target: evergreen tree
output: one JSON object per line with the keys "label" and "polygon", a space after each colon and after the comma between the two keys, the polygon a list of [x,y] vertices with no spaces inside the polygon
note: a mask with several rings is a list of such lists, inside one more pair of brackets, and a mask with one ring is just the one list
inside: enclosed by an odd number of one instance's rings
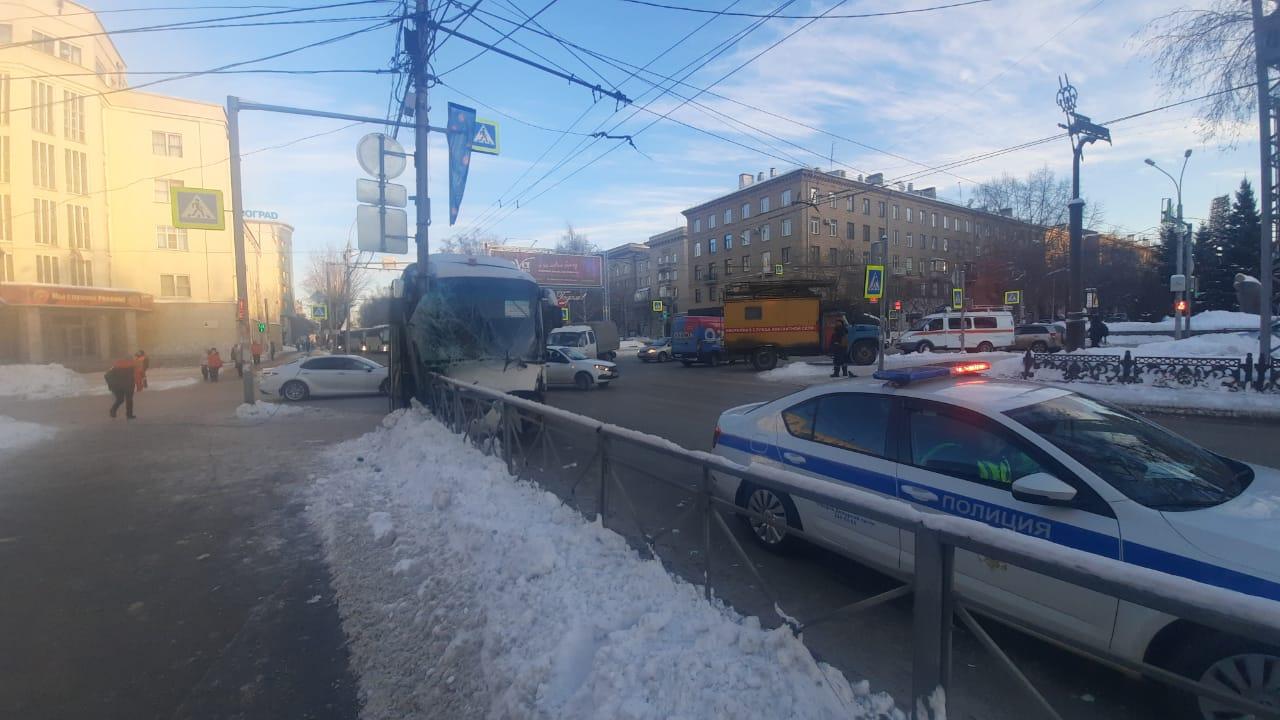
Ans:
{"label": "evergreen tree", "polygon": [[1177,272],[1177,258],[1178,236],[1177,231],[1170,225],[1161,225],[1159,248],[1159,273],[1162,282],[1167,289],[1169,282],[1169,278]]}
{"label": "evergreen tree", "polygon": [[[1261,226],[1257,203],[1250,183],[1243,179],[1226,221],[1221,240],[1221,260],[1217,273],[1227,287],[1231,287],[1237,272],[1255,276],[1259,274]],[[1229,304],[1225,309],[1238,309],[1233,290]]]}
{"label": "evergreen tree", "polygon": [[1229,310],[1234,308],[1235,294],[1232,283],[1235,275],[1228,275],[1222,268],[1222,230],[1216,230],[1209,225],[1202,225],[1195,234],[1194,249],[1194,273],[1197,279],[1199,292],[1196,297],[1195,307],[1196,311],[1209,310]]}

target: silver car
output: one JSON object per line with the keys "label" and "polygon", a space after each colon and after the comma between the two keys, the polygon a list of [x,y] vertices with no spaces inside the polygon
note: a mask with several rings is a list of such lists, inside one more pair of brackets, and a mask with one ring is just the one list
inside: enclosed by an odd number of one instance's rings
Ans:
{"label": "silver car", "polygon": [[599,360],[589,357],[576,348],[560,346],[547,347],[545,370],[545,382],[548,387],[559,386],[574,386],[581,390],[588,390],[596,385],[606,389],[610,383],[618,378],[617,365],[610,361]]}
{"label": "silver car", "polygon": [[279,396],[291,401],[299,401],[314,396],[369,394],[386,394],[389,388],[388,369],[377,363],[357,355],[322,355],[303,357],[276,367],[262,370],[259,376],[259,393],[265,396]]}

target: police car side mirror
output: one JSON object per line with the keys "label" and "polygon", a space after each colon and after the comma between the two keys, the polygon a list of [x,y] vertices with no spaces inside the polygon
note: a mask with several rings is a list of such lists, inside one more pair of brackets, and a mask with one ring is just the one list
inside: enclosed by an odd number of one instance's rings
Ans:
{"label": "police car side mirror", "polygon": [[1044,505],[1063,505],[1070,504],[1077,495],[1077,490],[1070,485],[1054,476],[1047,473],[1040,472],[1031,474],[1015,480],[1011,489],[1014,498],[1025,502]]}

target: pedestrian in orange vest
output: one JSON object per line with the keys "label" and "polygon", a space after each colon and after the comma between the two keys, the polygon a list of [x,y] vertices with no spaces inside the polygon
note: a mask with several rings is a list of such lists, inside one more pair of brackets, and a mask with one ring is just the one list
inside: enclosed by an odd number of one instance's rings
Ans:
{"label": "pedestrian in orange vest", "polygon": [[149,358],[143,350],[139,350],[135,355],[134,362],[134,376],[135,392],[141,392],[147,385],[147,379],[146,375],[149,368]]}

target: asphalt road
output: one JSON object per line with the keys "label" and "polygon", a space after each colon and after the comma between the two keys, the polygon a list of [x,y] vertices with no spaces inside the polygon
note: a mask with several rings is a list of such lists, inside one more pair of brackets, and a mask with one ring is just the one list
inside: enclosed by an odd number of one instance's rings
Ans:
{"label": "asphalt road", "polygon": [[[621,377],[611,388],[588,391],[556,390],[548,394],[548,404],[601,420],[660,436],[691,449],[710,450],[712,430],[721,411],[734,405],[774,399],[801,387],[762,381],[746,366],[683,368],[679,363],[646,364],[626,355],[619,358]],[[1162,688],[1123,675],[993,623],[983,624],[1065,718],[1111,719],[1164,717]],[[627,497],[611,499],[607,523],[625,533],[641,532],[628,508],[634,506],[644,532],[675,527],[658,545],[658,554],[669,568],[696,583],[702,583],[701,529],[698,521],[679,523],[675,520],[691,505],[694,496],[678,488],[694,486],[698,473],[662,458],[623,454],[618,465]],[[905,598],[851,619],[838,616],[805,632],[805,641],[818,657],[900,699],[910,697],[910,600]],[[783,558],[757,548],[739,523],[730,523],[736,538],[778,597],[783,609],[803,622],[893,587],[897,582],[873,570],[814,547]],[[965,630],[956,630],[951,716],[988,720],[1019,720],[1041,715],[1037,706]],[[1260,442],[1257,422],[1174,416],[1152,416],[1154,420],[1218,452],[1267,465],[1280,466],[1280,446]],[[712,551],[712,584],[718,597],[772,625],[778,622],[767,599],[733,547],[717,534]],[[542,478],[549,488],[592,512],[598,503],[591,457],[595,440],[560,431],[555,436],[561,477]],[[580,469],[586,476],[575,484]]]}

